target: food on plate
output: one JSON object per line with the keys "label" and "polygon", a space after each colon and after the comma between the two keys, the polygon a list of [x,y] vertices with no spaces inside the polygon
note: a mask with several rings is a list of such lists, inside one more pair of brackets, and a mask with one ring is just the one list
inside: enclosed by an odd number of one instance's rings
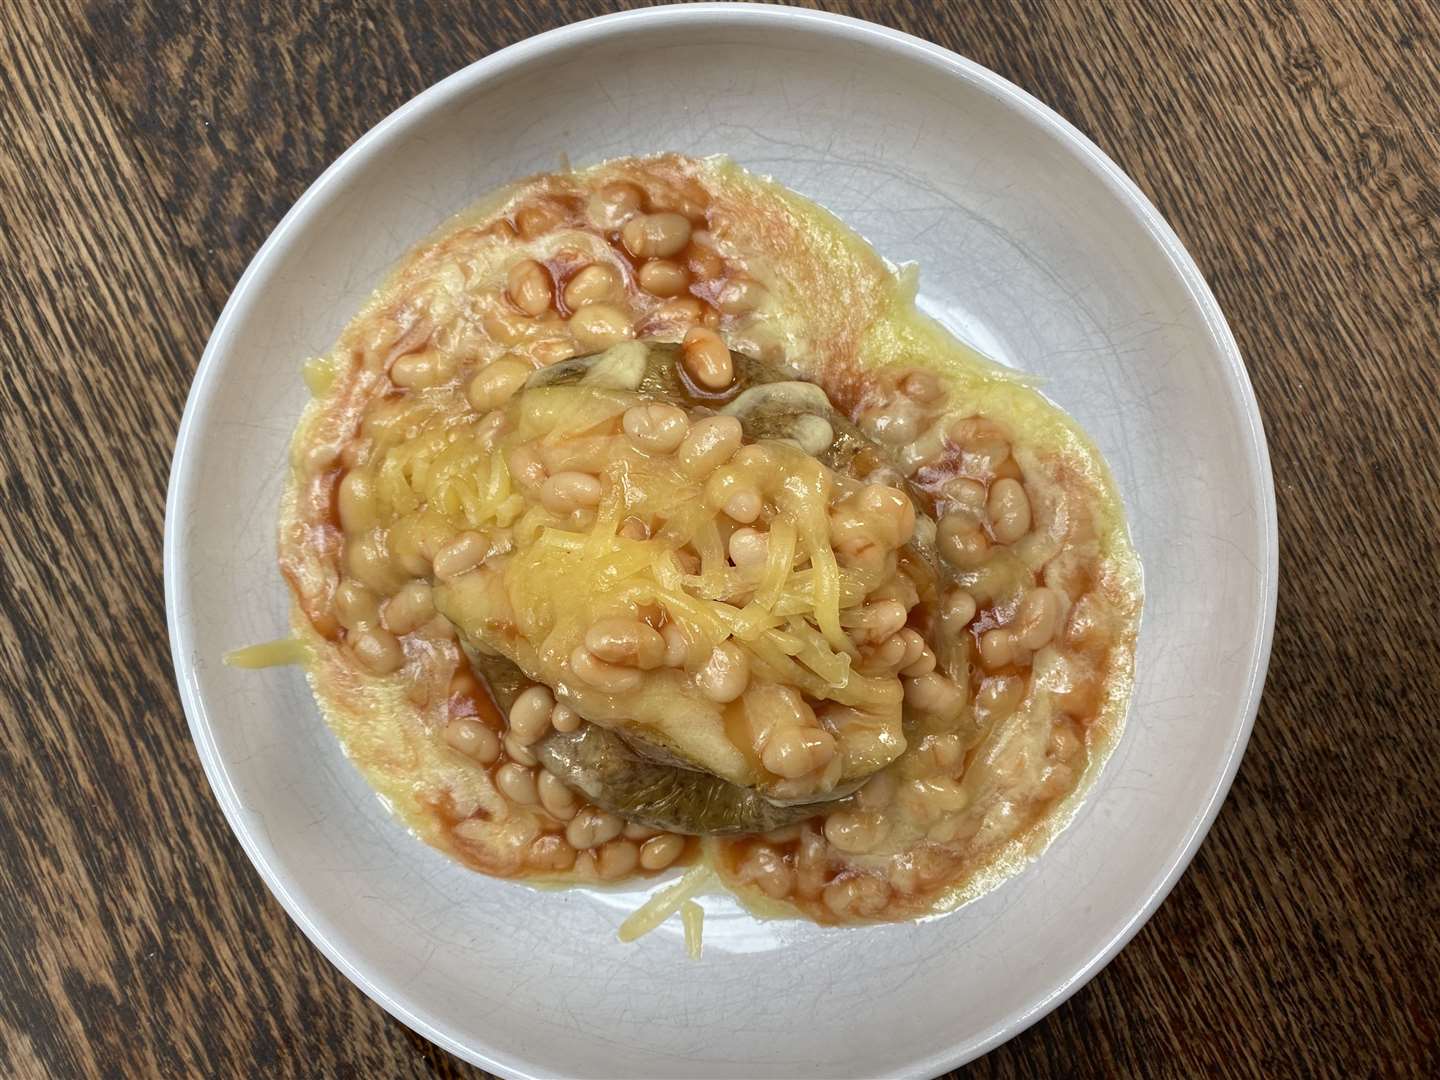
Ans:
{"label": "food on plate", "polygon": [[419,836],[486,874],[559,883],[615,882],[692,867],[663,910],[682,912],[691,951],[700,948],[695,889],[715,876],[760,914],[802,914],[825,924],[912,918],[957,905],[1014,869],[1061,828],[1118,737],[1129,691],[1140,605],[1139,571],[1105,464],[1074,423],[1017,375],[982,358],[915,310],[913,282],[822,209],[726,160],[655,156],[532,178],[497,193],[416,248],[305,375],[315,397],[298,427],[282,517],[279,561],[295,595],[294,637],[324,714],[357,766]]}

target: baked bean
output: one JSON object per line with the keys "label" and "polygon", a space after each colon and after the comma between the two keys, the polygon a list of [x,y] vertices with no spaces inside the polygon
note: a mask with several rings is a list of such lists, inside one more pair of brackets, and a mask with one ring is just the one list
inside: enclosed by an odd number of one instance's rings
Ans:
{"label": "baked bean", "polygon": [[764,722],[766,727],[773,730],[784,727],[813,729],[817,723],[816,713],[805,700],[799,691],[792,687],[773,683],[760,683],[746,694],[746,710]]}
{"label": "baked bean", "polygon": [[694,423],[677,450],[677,459],[682,471],[693,477],[705,475],[727,462],[739,448],[742,440],[742,427],[738,419],[732,416],[711,416]]}
{"label": "baked bean", "polygon": [[627,821],[621,835],[627,839],[642,842],[660,834],[661,831],[650,826],[631,821]]}
{"label": "baked bean", "polygon": [[967,477],[953,477],[942,485],[941,493],[950,510],[965,510],[970,512],[975,520],[979,521],[979,516],[987,502],[987,489],[983,483]]}
{"label": "baked bean", "polygon": [[795,887],[796,874],[779,852],[765,845],[756,845],[742,864],[740,872],[743,878],[753,883],[772,899],[781,899],[791,894]]}
{"label": "baked bean", "polygon": [[384,533],[371,533],[361,538],[348,540],[345,546],[345,567],[350,576],[376,593],[388,595],[398,590],[404,583],[406,579],[392,562]]}
{"label": "baked bean", "polygon": [[732,533],[728,543],[728,551],[731,562],[738,568],[754,568],[764,566],[768,560],[769,544],[768,535],[752,528],[741,528]]}
{"label": "baked bean", "polygon": [[499,241],[513,239],[518,233],[508,220],[501,219],[494,222],[479,232],[478,236],[486,240]]}
{"label": "baked bean", "polygon": [[536,321],[518,311],[510,304],[506,302],[484,312],[481,321],[483,329],[492,341],[507,346],[518,346],[533,332],[536,326]]}
{"label": "baked bean", "polygon": [[403,649],[394,634],[378,626],[366,626],[352,632],[350,642],[357,659],[370,671],[379,675],[392,674],[406,663]]}
{"label": "baked bean", "polygon": [[650,530],[647,524],[639,518],[632,516],[622,521],[616,533],[623,538],[638,541],[642,541],[648,539],[650,535]]}
{"label": "baked bean", "polygon": [[562,733],[569,733],[579,729],[582,719],[578,713],[563,703],[557,702],[551,714],[550,721],[555,730]]}
{"label": "baked bean", "polygon": [[568,321],[569,330],[582,347],[598,351],[634,338],[634,328],[630,318],[623,310],[609,303],[598,302],[589,304],[575,312]]}
{"label": "baked bean", "polygon": [[477,532],[462,532],[438,551],[433,559],[433,571],[436,578],[443,581],[455,578],[477,567],[488,557],[491,542],[482,534]]}
{"label": "baked bean", "polygon": [[949,438],[962,450],[962,466],[969,474],[986,477],[993,475],[995,470],[1010,454],[1010,445],[1002,429],[994,423],[981,417],[969,417],[954,421],[949,428]]}
{"label": "baked bean", "polygon": [[510,418],[503,412],[496,410],[490,412],[483,416],[475,428],[475,439],[487,451],[493,451],[500,437],[510,430]]}
{"label": "baked bean", "polygon": [[579,346],[568,334],[564,336],[554,336],[538,340],[529,345],[528,351],[537,367],[544,367],[561,362],[578,354]]}
{"label": "baked bean", "polygon": [[898,780],[893,772],[886,770],[871,777],[856,793],[856,802],[864,810],[878,810],[889,806],[894,800],[898,785]]}
{"label": "baked bean", "polygon": [[402,635],[412,632],[430,620],[435,615],[431,586],[424,581],[414,581],[407,585],[385,604],[383,619],[384,625],[393,633]]}
{"label": "baked bean", "polygon": [[742,470],[769,470],[777,467],[777,461],[775,456],[765,445],[753,443],[744,446],[733,456],[733,465]]}
{"label": "baked bean", "polygon": [[567,825],[565,833],[566,839],[571,845],[580,850],[594,848],[613,840],[621,834],[625,822],[620,817],[596,807],[587,806],[580,809]]}
{"label": "baked bean", "polygon": [[665,660],[666,642],[659,632],[638,619],[617,616],[600,619],[585,632],[585,646],[591,653],[605,662],[648,670],[658,667]]}
{"label": "baked bean", "polygon": [[894,487],[877,484],[869,484],[859,492],[858,502],[865,510],[882,518],[892,528],[895,547],[910,541],[914,533],[916,522],[915,508],[908,495]]}
{"label": "baked bean", "polygon": [[347,469],[357,469],[368,463],[373,454],[374,446],[374,438],[365,437],[348,442],[340,451],[340,464]]}
{"label": "baked bean", "polygon": [[763,499],[758,491],[748,489],[735,492],[724,503],[723,512],[734,521],[746,525],[751,524],[759,518],[763,510]]}
{"label": "baked bean", "polygon": [[881,670],[895,670],[903,665],[908,641],[902,632],[889,637],[863,652],[866,671]]}
{"label": "baked bean", "polygon": [[1035,787],[1035,799],[1052,799],[1059,795],[1063,795],[1072,788],[1076,779],[1076,772],[1067,765],[1060,763],[1045,770],[1045,775]]}
{"label": "baked bean", "polygon": [[771,731],[763,746],[760,759],[767,770],[786,779],[796,779],[826,766],[833,760],[836,750],[835,739],[830,733],[818,727],[809,729],[791,726],[781,726]]}
{"label": "baked bean", "polygon": [[507,762],[499,767],[495,774],[495,787],[511,802],[521,805],[531,805],[537,803],[539,799],[535,771],[512,762]]}
{"label": "baked bean", "polygon": [[919,655],[915,660],[901,668],[900,674],[909,677],[917,677],[929,674],[935,670],[937,663],[937,659],[932,649],[927,645],[922,645],[922,649]]}
{"label": "baked bean", "polygon": [[352,630],[367,624],[372,624],[379,620],[379,602],[374,592],[360,583],[347,578],[338,585],[334,593],[333,606],[336,617],[342,626]]}
{"label": "baked bean", "polygon": [[1083,744],[1082,738],[1071,725],[1062,718],[1056,723],[1047,746],[1047,756],[1055,760],[1068,762],[1077,755]]}
{"label": "baked bean", "polygon": [[992,534],[997,542],[1007,544],[1015,543],[1031,529],[1031,506],[1023,485],[1017,479],[1003,478],[992,483],[988,497],[987,510]]}
{"label": "baked bean", "polygon": [[977,605],[973,596],[962,589],[954,588],[945,593],[942,605],[942,619],[948,631],[955,632],[969,624],[976,614]]}
{"label": "baked bean", "polygon": [[677,624],[673,622],[668,622],[661,628],[661,634],[665,641],[666,649],[664,660],[665,665],[671,667],[682,667],[687,660],[690,647],[689,639]]}
{"label": "baked bean", "polygon": [[532,317],[539,315],[548,309],[553,297],[553,286],[548,272],[544,266],[531,259],[522,259],[512,266],[507,275],[506,293],[511,301],[519,310]]}
{"label": "baked bean", "polygon": [[534,685],[519,693],[509,709],[509,730],[522,745],[528,745],[540,739],[549,729],[551,715],[555,702],[552,692],[546,686]]}
{"label": "baked bean", "polygon": [[842,540],[837,540],[832,537],[832,544],[840,567],[857,569],[868,571],[882,570],[889,552],[875,538],[862,534],[848,536]]}
{"label": "baked bean", "polygon": [[870,811],[839,810],[829,814],[825,819],[824,832],[827,840],[838,849],[849,854],[865,854],[875,850],[885,838],[888,831],[888,824],[883,815]]}
{"label": "baked bean", "polygon": [[616,880],[634,871],[639,863],[640,846],[629,840],[617,839],[603,845],[599,851],[597,861],[597,874],[603,880]]}
{"label": "baked bean", "polygon": [[579,797],[559,778],[548,772],[540,772],[537,784],[537,791],[540,804],[551,816],[562,822],[567,822],[573,818],[579,810],[581,803]]}
{"label": "baked bean", "polygon": [[467,697],[479,697],[485,693],[482,683],[468,668],[458,668],[453,671],[448,684],[447,692],[449,696],[459,695]]}
{"label": "baked bean", "polygon": [[885,908],[890,896],[889,883],[868,875],[859,875],[835,881],[826,886],[823,892],[824,903],[835,915],[842,918],[854,916],[871,917],[878,915]]}
{"label": "baked bean", "polygon": [[507,732],[502,738],[502,747],[507,757],[522,766],[531,767],[538,765],[538,760],[529,747],[512,732]]}
{"label": "baked bean", "polygon": [[724,260],[714,246],[714,238],[708,230],[696,230],[692,233],[690,250],[686,253],[687,265],[695,277],[703,279],[720,277],[724,272],[725,267]]}
{"label": "baked bean", "polygon": [[1045,587],[1037,587],[1026,594],[1018,607],[1013,625],[1017,641],[1021,646],[1032,651],[1040,649],[1051,641],[1058,627],[1060,618],[1060,596],[1055,590]]}
{"label": "baked bean", "polygon": [[302,459],[302,469],[308,475],[315,475],[328,471],[336,465],[340,458],[341,449],[332,445],[318,444],[311,447],[304,452]]}
{"label": "baked bean", "polygon": [[637,215],[626,221],[621,230],[621,238],[627,250],[633,255],[639,257],[669,257],[682,251],[690,239],[692,226],[684,216],[671,212]]}
{"label": "baked bean", "polygon": [[[981,816],[974,813],[958,813],[944,816],[927,830],[926,835],[927,839],[942,844],[950,844],[967,840],[974,836],[978,830],[982,820]],[[1043,787],[1043,780],[1037,787]]]}
{"label": "baked bean", "polygon": [[453,697],[457,694],[462,697],[477,697],[485,693],[480,681],[469,668],[456,668],[451,673],[451,679],[448,690],[449,696]]}
{"label": "baked bean", "polygon": [[466,397],[471,406],[478,412],[487,413],[505,404],[523,385],[533,369],[528,362],[518,356],[506,355],[495,360],[474,375],[467,386]]}
{"label": "baked bean", "polygon": [[1005,676],[984,679],[976,696],[976,704],[977,710],[995,714],[1011,712],[1022,702],[1024,694],[1024,680],[1016,676]]}
{"label": "baked bean", "polygon": [[395,360],[389,371],[389,379],[397,386],[410,389],[421,389],[436,385],[447,380],[452,375],[452,367],[444,357],[435,350],[427,350],[408,354]]}
{"label": "baked bean", "polygon": [[563,294],[566,305],[574,311],[594,303],[614,303],[624,298],[624,283],[620,274],[613,266],[603,263],[593,263],[579,270],[566,284]]}
{"label": "baked bean", "polygon": [[829,878],[832,861],[830,849],[821,831],[813,823],[807,822],[801,826],[801,833],[794,859],[796,873],[795,892],[804,899],[815,899],[819,897]]}
{"label": "baked bean", "polygon": [[892,888],[903,895],[915,895],[928,885],[943,878],[947,871],[943,861],[945,857],[934,847],[921,847],[906,852],[890,861],[887,877]]}
{"label": "baked bean", "polygon": [[908,627],[899,631],[899,635],[904,645],[904,651],[897,666],[904,668],[920,661],[928,647],[922,635],[917,631]]}
{"label": "baked bean", "polygon": [[583,646],[579,646],[570,655],[570,666],[575,675],[584,682],[596,688],[609,693],[627,692],[638,687],[642,678],[640,671],[635,668],[613,664],[600,659]]}
{"label": "baked bean", "polygon": [[957,569],[975,569],[988,555],[990,547],[989,539],[968,516],[962,513],[947,513],[939,521],[937,531],[937,545],[942,558]]}
{"label": "baked bean", "polygon": [[625,412],[622,418],[622,427],[629,441],[640,450],[656,454],[668,454],[677,449],[691,427],[688,418],[683,410],[673,405],[662,403],[650,402],[633,406]]}
{"label": "baked bean", "polygon": [[978,644],[981,662],[986,667],[992,670],[1009,665],[1016,660],[1016,641],[1008,627],[996,627],[986,631],[980,635]]}
{"label": "baked bean", "polygon": [[609,183],[592,193],[587,201],[587,217],[594,226],[606,232],[617,231],[627,219],[640,210],[643,203],[643,194],[637,185],[622,181]]}
{"label": "baked bean", "polygon": [[657,871],[668,867],[682,854],[685,844],[683,836],[668,833],[656,836],[644,842],[640,849],[639,864],[644,870]]}
{"label": "baked bean", "polygon": [[721,288],[716,300],[716,305],[722,313],[729,315],[741,315],[754,311],[763,301],[766,291],[763,285],[753,279],[746,277],[734,277],[727,281]]}
{"label": "baked bean", "polygon": [[764,832],[760,835],[769,842],[777,844],[786,844],[796,842],[800,837],[802,832],[800,824],[793,824]]}
{"label": "baked bean", "polygon": [[688,331],[682,343],[682,363],[685,370],[696,383],[704,389],[715,391],[724,390],[730,386],[734,378],[733,361],[727,346],[716,332],[698,325]]}
{"label": "baked bean", "polygon": [[945,815],[963,810],[968,803],[968,797],[962,785],[956,780],[945,777],[912,780],[901,788],[898,796],[902,806],[911,817],[925,824],[933,823]]}
{"label": "baked bean", "polygon": [[532,841],[527,856],[526,863],[537,870],[553,872],[562,872],[572,869],[576,859],[576,850],[561,837],[554,835],[543,835]]}
{"label": "baked bean", "polygon": [[791,429],[793,440],[810,456],[819,456],[830,448],[834,441],[834,430],[829,421],[820,416],[812,414],[800,414],[793,417]]}
{"label": "baked bean", "polygon": [[902,680],[906,703],[917,710],[935,715],[945,715],[959,710],[965,703],[965,693],[955,682],[938,672]]}
{"label": "baked bean", "polygon": [[855,624],[850,629],[851,636],[859,644],[877,644],[896,634],[904,627],[909,614],[902,604],[895,600],[880,600],[851,611],[845,617],[844,622]]}
{"label": "baked bean", "polygon": [[718,703],[727,703],[740,697],[749,683],[750,666],[747,654],[737,645],[729,640],[718,645],[695,676],[697,687],[706,698]]}
{"label": "baked bean", "polygon": [[545,468],[532,447],[528,445],[521,445],[512,448],[507,455],[507,467],[511,476],[523,490],[537,493],[547,477]]}
{"label": "baked bean", "polygon": [[650,294],[662,297],[673,297],[682,294],[690,284],[690,275],[686,268],[673,261],[664,259],[653,259],[642,264],[637,273],[637,279],[640,287]]}
{"label": "baked bean", "polygon": [[455,530],[438,514],[421,513],[403,517],[390,527],[390,548],[400,566],[411,577],[429,577],[433,571],[432,561],[450,541],[455,539]]}
{"label": "baked bean", "polygon": [[864,474],[864,482],[874,484],[901,489],[905,481],[904,475],[897,469],[889,465],[875,465]]}
{"label": "baked bean", "polygon": [[908,476],[913,476],[922,469],[937,464],[947,451],[946,434],[942,424],[937,422],[927,427],[912,441],[898,448],[898,460],[901,470]]}
{"label": "baked bean", "polygon": [[908,569],[902,564],[897,569],[896,575],[872,591],[869,596],[869,600],[895,599],[908,609],[915,607],[920,601],[919,590]]}
{"label": "baked bean", "polygon": [[704,302],[692,296],[686,296],[670,300],[658,306],[652,313],[652,318],[662,324],[676,328],[698,324],[702,322],[708,307]]}
{"label": "baked bean", "polygon": [[883,407],[873,407],[861,414],[860,425],[877,440],[888,445],[897,446],[913,442],[920,433],[921,419],[911,402],[892,402]]}
{"label": "baked bean", "polygon": [[946,774],[952,774],[962,761],[964,754],[964,746],[958,734],[951,732],[928,735],[921,744],[921,752],[926,755],[937,769]]}
{"label": "baked bean", "polygon": [[554,514],[564,515],[581,508],[592,508],[600,502],[603,490],[600,480],[591,474],[575,471],[565,471],[554,474],[544,481],[540,493],[540,503]]}
{"label": "baked bean", "polygon": [[923,404],[930,404],[936,402],[943,396],[944,392],[939,380],[934,373],[922,370],[915,370],[906,375],[901,381],[900,386],[901,392],[911,399]]}
{"label": "baked bean", "polygon": [[556,205],[546,202],[537,202],[521,209],[516,215],[516,228],[521,236],[528,239],[533,238],[553,228],[563,220],[563,211]]}
{"label": "baked bean", "polygon": [[482,764],[491,764],[500,757],[501,745],[498,735],[492,730],[479,722],[464,717],[449,720],[443,732],[443,738],[447,745]]}
{"label": "baked bean", "polygon": [[368,474],[358,469],[346,473],[339,484],[337,499],[340,522],[345,532],[352,534],[368,531],[378,523],[379,517],[376,506],[376,494],[373,480]]}

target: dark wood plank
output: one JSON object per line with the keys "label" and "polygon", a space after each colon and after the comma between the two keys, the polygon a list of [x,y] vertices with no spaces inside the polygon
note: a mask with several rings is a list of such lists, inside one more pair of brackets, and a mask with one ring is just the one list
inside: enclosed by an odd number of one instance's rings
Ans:
{"label": "dark wood plank", "polygon": [[[296,196],[354,138],[421,88],[492,49],[613,5],[552,0],[532,4],[241,2],[225,5],[0,1],[0,372],[3,587],[0,591],[0,783],[0,1071],[7,1075],[480,1075],[394,1023],[339,976],[289,923],[246,862],[204,786],[172,686],[159,583],[164,484],[179,407],[210,326],[246,261]],[[1268,424],[1281,514],[1283,583],[1271,676],[1254,739],[1232,796],[1194,865],[1154,919],[1108,969],[1051,1017],[966,1070],[976,1076],[1434,1074],[1440,1067],[1435,725],[1440,712],[1440,506],[1440,61],[1440,9],[1430,4],[1004,2],[978,4],[858,3],[824,5],[920,34],[976,59],[1037,94],[1095,138],[1154,198],[1206,271],[1244,349]]]}

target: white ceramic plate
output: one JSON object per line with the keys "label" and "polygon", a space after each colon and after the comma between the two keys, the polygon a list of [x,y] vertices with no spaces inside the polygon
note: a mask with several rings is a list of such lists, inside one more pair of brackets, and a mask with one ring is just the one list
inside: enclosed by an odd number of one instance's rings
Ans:
{"label": "white ceramic plate", "polygon": [[[166,514],[165,576],[173,653],[184,704],[209,780],[240,841],[271,889],[314,943],[373,999],[427,1037],[489,1070],[516,1076],[863,1076],[935,1074],[984,1052],[1045,1014],[1094,974],[1143,924],[1189,861],[1226,793],[1246,742],[1262,686],[1274,613],[1277,557],[1273,492],[1258,411],[1236,347],[1210,292],[1175,236],[1131,182],[1068,123],[993,73],[920,40],[856,21],[773,7],[702,5],[620,14],[542,35],[486,58],[424,93],[365,135],[308,190],[254,258],[222,314],[198,370],[179,433]],[[285,634],[288,597],[274,564],[275,520],[291,430],[306,398],[298,365],[326,348],[395,258],[447,216],[500,184],[534,171],[665,149],[694,154],[726,153],[829,207],[893,260],[920,262],[922,304],[991,356],[1047,378],[1046,391],[1083,423],[1112,464],[1145,569],[1147,594],[1132,711],[1123,741],[1077,820],[1032,867],[957,913],[923,923],[834,931],[799,922],[757,922],[720,897],[709,899],[703,962],[687,960],[674,924],[632,945],[618,944],[614,930],[640,893],[539,892],[470,873],[413,839],[382,807],[325,730],[298,671],[244,672],[221,666],[225,650]]]}

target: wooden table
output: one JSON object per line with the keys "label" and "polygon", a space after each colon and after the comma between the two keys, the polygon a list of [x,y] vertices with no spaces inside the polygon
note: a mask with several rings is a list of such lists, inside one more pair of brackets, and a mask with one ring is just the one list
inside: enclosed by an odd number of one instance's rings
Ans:
{"label": "wooden table", "polygon": [[[317,2],[180,5],[102,0],[0,0],[0,480],[3,484],[0,670],[0,1074],[26,1076],[478,1076],[388,1017],[323,960],[268,894],[231,835],[200,771],[172,681],[161,592],[161,532],[168,461],[185,393],[212,324],[246,262],[294,199],[356,136],[436,79],[504,45],[611,5],[554,0],[525,4]],[[1434,3],[981,2],[901,5],[876,1],[832,6],[940,41],[1015,81],[1074,121],[1136,179],[1178,231],[1214,287],[1248,361],[1270,436],[1282,533],[1282,583],[1270,679],[1249,753],[1210,839],[1162,909],[1105,972],[1055,1013],[967,1070],[975,1076],[1436,1074],[1440,1069],[1440,849],[1435,810],[1440,693],[1440,11]]]}

